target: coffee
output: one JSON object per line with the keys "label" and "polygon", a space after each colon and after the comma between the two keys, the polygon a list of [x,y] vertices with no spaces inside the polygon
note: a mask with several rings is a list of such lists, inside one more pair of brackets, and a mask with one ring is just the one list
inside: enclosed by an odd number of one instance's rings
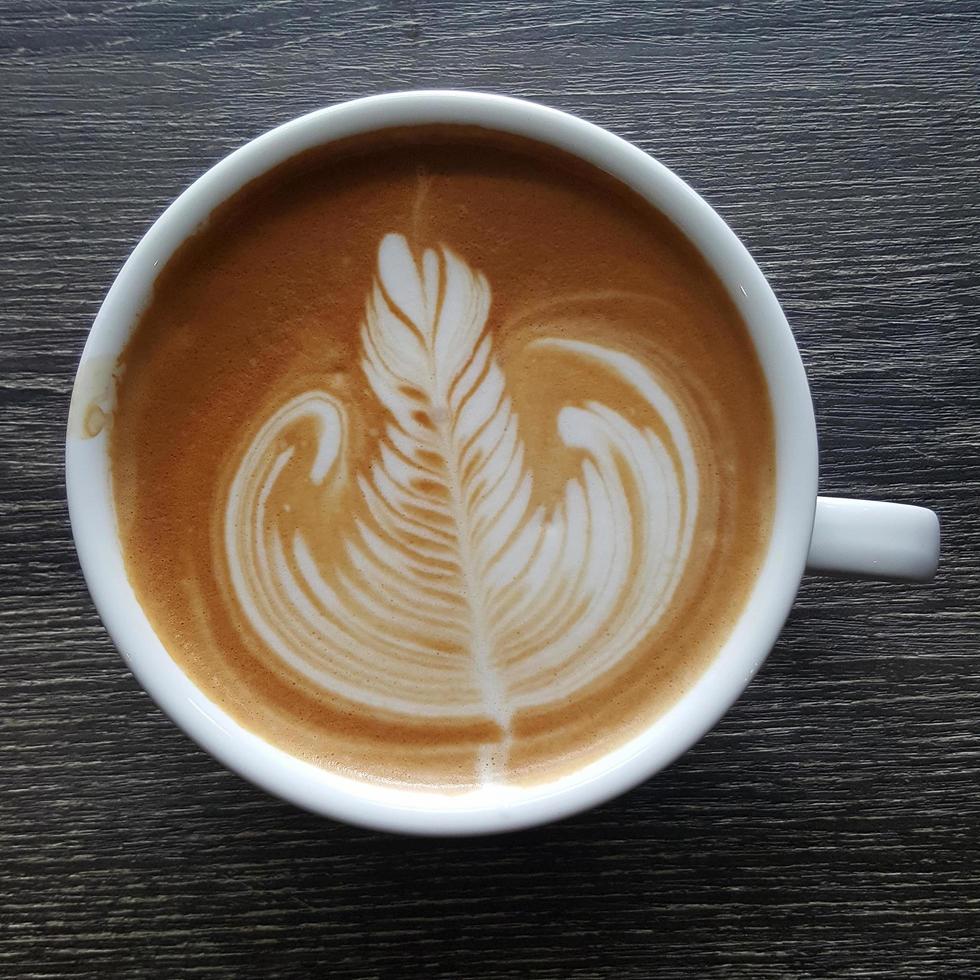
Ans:
{"label": "coffee", "polygon": [[678,698],[710,663],[742,610],[768,545],[774,489],[774,439],[768,392],[748,332],[726,291],[696,250],[664,216],[616,180],[553,148],[477,129],[445,126],[396,130],[342,141],[298,156],[247,186],[217,210],[165,267],[120,362],[110,438],[114,494],[127,571],[139,601],[168,651],[193,681],[245,727],[302,758],[355,778],[444,788],[551,779],[619,746]]}

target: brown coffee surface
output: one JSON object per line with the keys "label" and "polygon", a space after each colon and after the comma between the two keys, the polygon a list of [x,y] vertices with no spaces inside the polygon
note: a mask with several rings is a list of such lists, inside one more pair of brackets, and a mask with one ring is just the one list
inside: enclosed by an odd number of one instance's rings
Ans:
{"label": "brown coffee surface", "polygon": [[355,778],[464,790],[485,781],[543,781],[583,765],[637,734],[691,685],[719,650],[746,602],[768,544],[774,491],[774,437],[768,391],[748,333],[724,287],[689,242],[664,216],[618,182],[568,155],[525,140],[460,127],[430,127],[356,138],[303,154],[249,185],[221,207],[167,264],[117,368],[116,402],[109,430],[114,496],[127,571],[136,595],[171,656],[202,690],[244,726],[299,757]]}

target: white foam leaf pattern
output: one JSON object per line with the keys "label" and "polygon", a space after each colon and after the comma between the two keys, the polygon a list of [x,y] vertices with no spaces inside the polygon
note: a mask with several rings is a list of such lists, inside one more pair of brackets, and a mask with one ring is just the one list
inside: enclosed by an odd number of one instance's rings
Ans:
{"label": "white foam leaf pattern", "polygon": [[[661,419],[669,441],[596,400],[562,408],[556,421],[562,442],[582,455],[581,469],[554,501],[533,505],[533,478],[513,404],[487,328],[491,291],[485,278],[448,249],[427,250],[418,262],[402,236],[388,234],[379,247],[377,280],[368,299],[361,333],[364,373],[389,422],[367,471],[348,475],[347,409],[335,395],[312,390],[287,402],[262,426],[238,465],[225,509],[224,544],[234,596],[251,625],[272,651],[319,685],[370,708],[433,717],[492,717],[506,731],[515,712],[572,696],[636,649],[662,616],[685,566],[696,516],[698,481],[690,440],[672,399],[647,368],[622,351],[562,338],[534,342],[582,359],[616,375]],[[270,495],[296,451],[283,436],[300,421],[316,425],[317,450],[307,478],[311,494],[353,479],[365,504],[344,517],[324,514],[342,544],[326,562],[300,528],[288,533],[281,515],[269,510]]]}

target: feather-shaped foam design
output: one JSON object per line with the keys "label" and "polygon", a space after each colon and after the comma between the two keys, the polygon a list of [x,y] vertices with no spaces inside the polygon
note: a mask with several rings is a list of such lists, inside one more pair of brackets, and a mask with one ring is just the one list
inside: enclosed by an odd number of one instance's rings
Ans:
{"label": "feather-shaped foam design", "polygon": [[[581,454],[581,469],[552,501],[533,503],[534,474],[487,324],[492,290],[484,277],[448,249],[426,250],[419,260],[400,235],[387,235],[378,249],[378,275],[367,301],[361,335],[364,373],[388,420],[369,468],[348,474],[348,407],[328,392],[311,391],[290,400],[261,426],[237,467],[225,508],[224,547],[235,600],[256,633],[274,653],[318,684],[369,709],[434,717],[491,717],[506,731],[515,712],[571,696],[634,651],[662,617],[687,561],[697,511],[698,479],[690,441],[676,406],[650,371],[624,352],[564,338],[534,342],[613,372],[663,423],[657,430],[635,425],[610,406],[591,400],[562,408],[554,422],[565,445]],[[274,489],[296,451],[283,436],[298,424],[313,426],[317,447],[307,479],[311,495],[342,483],[358,490],[365,506],[322,514],[337,542],[331,562],[318,558],[307,536],[269,508]]]}

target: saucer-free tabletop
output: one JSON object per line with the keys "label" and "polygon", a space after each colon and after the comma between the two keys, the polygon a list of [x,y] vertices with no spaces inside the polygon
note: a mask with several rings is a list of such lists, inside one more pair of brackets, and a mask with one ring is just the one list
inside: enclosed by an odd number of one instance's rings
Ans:
{"label": "saucer-free tabletop", "polygon": [[[0,2],[0,744],[0,974],[7,976],[227,976],[657,978],[946,978],[980,974],[980,529],[977,503],[980,480],[980,4],[843,2],[808,4],[449,3],[79,2]],[[195,177],[240,143],[302,112],[356,96],[409,87],[468,87],[524,96],[582,115],[650,151],[706,196],[752,251],[784,305],[810,375],[821,440],[821,492],[923,504],[940,513],[944,555],[933,585],[907,586],[806,578],[780,642],[747,692],[713,732],[666,772],[624,797],[561,824],[508,837],[442,841],[391,837],[318,819],[254,790],[192,745],[140,691],[104,633],[79,573],[68,524],[61,462],[69,393],[86,332],[117,269],[155,216]]]}

